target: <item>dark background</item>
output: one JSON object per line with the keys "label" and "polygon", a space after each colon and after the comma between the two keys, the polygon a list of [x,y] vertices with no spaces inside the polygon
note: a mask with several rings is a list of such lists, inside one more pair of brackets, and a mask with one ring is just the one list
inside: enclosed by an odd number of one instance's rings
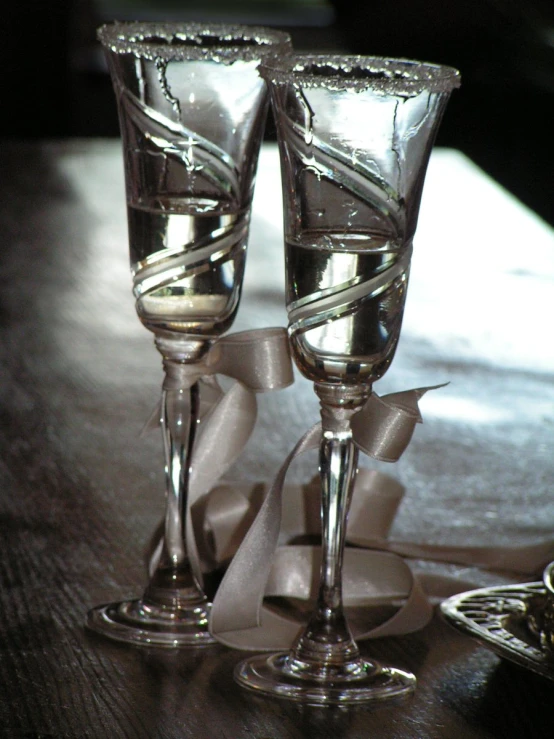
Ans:
{"label": "dark background", "polygon": [[554,84],[554,5],[551,0],[241,0],[167,0],[158,3],[153,0],[21,0],[4,12],[0,49],[2,104],[0,137],[118,136],[118,126],[111,84],[95,34],[96,26],[110,20],[160,19],[233,21],[271,25],[290,31],[297,50],[349,52],[413,58],[453,65],[462,71],[462,88],[452,95],[437,144],[458,148],[546,220],[554,224],[552,189]]}

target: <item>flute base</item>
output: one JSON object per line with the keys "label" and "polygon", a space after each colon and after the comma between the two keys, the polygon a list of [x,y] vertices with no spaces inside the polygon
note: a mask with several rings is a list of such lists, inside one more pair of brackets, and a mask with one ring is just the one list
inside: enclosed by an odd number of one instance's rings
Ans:
{"label": "flute base", "polygon": [[141,599],[113,603],[99,606],[92,609],[87,614],[86,625],[90,630],[116,641],[133,644],[138,646],[171,648],[208,646],[217,643],[208,630],[209,610],[211,606],[208,602],[196,606],[173,608],[150,604]]}
{"label": "flute base", "polygon": [[343,705],[382,701],[403,697],[413,692],[416,685],[416,679],[413,674],[399,669],[385,666],[359,658],[343,666],[317,666],[300,661],[289,653],[269,655],[259,655],[239,663],[235,669],[235,680],[242,686],[257,693],[291,700],[309,705]]}

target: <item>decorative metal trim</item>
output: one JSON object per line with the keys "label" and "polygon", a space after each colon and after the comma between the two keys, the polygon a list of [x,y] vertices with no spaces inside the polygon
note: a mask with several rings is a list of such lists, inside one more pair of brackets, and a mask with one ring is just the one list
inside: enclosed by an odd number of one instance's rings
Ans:
{"label": "decorative metal trim", "polygon": [[515,585],[480,589],[453,596],[442,603],[440,609],[446,621],[456,629],[470,636],[502,657],[554,681],[554,655],[544,644],[545,636],[542,629],[544,609],[547,604],[547,592],[542,582],[534,582]]}

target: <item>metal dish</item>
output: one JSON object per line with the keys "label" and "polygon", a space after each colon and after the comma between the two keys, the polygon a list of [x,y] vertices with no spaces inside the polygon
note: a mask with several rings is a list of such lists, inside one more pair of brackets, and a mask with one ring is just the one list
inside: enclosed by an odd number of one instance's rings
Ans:
{"label": "metal dish", "polygon": [[551,637],[549,613],[551,609],[551,600],[548,596],[547,590],[541,581],[523,584],[479,589],[454,596],[441,603],[441,611],[446,621],[458,630],[472,637],[502,657],[554,681],[554,655],[548,647]]}

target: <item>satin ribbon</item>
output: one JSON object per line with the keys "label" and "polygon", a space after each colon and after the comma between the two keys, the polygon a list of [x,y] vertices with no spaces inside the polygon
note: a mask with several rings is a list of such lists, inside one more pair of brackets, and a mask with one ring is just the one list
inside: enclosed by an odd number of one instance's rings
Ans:
{"label": "satin ribbon", "polygon": [[[322,431],[321,424],[316,424],[302,437],[283,464],[253,523],[232,560],[218,589],[211,611],[210,628],[217,639],[229,646],[245,649],[270,649],[287,648],[292,644],[299,630],[298,620],[283,616],[263,603],[264,597],[284,594],[274,586],[277,581],[282,582],[274,573],[282,569],[299,573],[298,581],[303,587],[301,598],[314,595],[306,583],[314,583],[311,552],[305,548],[277,549],[280,530],[284,481],[291,462],[301,453],[319,447]],[[355,638],[388,633],[400,633],[421,628],[429,619],[431,607],[404,560],[386,552],[376,552],[369,558],[365,552],[345,552],[345,578],[344,591],[345,605],[351,601],[350,591],[362,593],[361,599],[364,604],[394,600],[408,589],[409,595],[407,602],[388,623],[388,627],[370,628],[364,620],[352,628]],[[421,388],[383,397],[372,394],[362,410],[354,416],[352,427],[354,443],[366,454],[378,460],[391,461],[398,459],[411,439],[416,424],[422,421],[417,401],[429,388]],[[355,584],[351,589],[347,585],[349,579]],[[405,617],[405,609],[409,608],[409,618]],[[376,591],[373,585],[376,581],[379,585]]]}
{"label": "satin ribbon", "polygon": [[[388,534],[405,492],[404,486],[392,477],[375,470],[361,469],[356,480],[347,528],[344,570],[344,600],[349,623],[356,640],[409,633],[424,627],[431,618],[434,604],[451,595],[475,588],[479,583],[452,575],[414,574],[407,559],[417,559],[478,567],[516,577],[536,577],[554,557],[554,542],[548,541],[526,546],[500,547],[468,546],[451,546],[389,541]],[[216,615],[224,623],[215,636],[227,646],[254,651],[288,648],[307,618],[308,611],[292,607],[272,611],[271,598],[279,598],[279,604],[315,600],[319,575],[319,547],[294,543],[320,537],[320,482],[318,476],[305,486],[288,485],[283,487],[280,544],[274,552],[269,575],[263,593],[266,603],[260,614],[261,626],[244,627],[253,620],[251,607],[242,608],[245,597],[253,598],[246,573],[244,583],[237,584],[237,603],[232,603],[219,588],[215,601]],[[226,486],[216,487],[208,497],[202,522],[204,546],[210,549],[213,560],[222,563],[227,562],[244,536],[265,493],[263,486],[257,485],[250,489]],[[256,560],[247,564],[247,570],[256,569]]]}
{"label": "satin ribbon", "polygon": [[[210,619],[211,630],[220,642],[234,648],[257,651],[290,648],[309,615],[309,610],[295,607],[296,603],[315,599],[318,587],[320,554],[318,547],[294,544],[299,539],[320,535],[319,498],[319,478],[304,488],[283,485],[289,465],[296,456],[319,445],[322,427],[318,423],[302,437],[281,468],[272,487],[265,497],[252,526],[247,526],[253,517],[250,493],[239,503],[240,494],[235,488],[229,498],[221,487],[208,499],[203,526],[215,549],[214,558],[228,558],[238,540],[242,541],[228,568],[215,597]],[[343,596],[350,627],[356,640],[409,633],[423,628],[431,619],[434,603],[452,594],[476,587],[473,582],[447,576],[414,574],[405,558],[411,558],[481,567],[529,576],[541,571],[554,557],[554,541],[519,547],[457,547],[388,541],[388,533],[404,493],[404,487],[390,476],[374,470],[360,469],[355,483],[346,536],[347,545],[344,559]],[[422,422],[417,401],[430,387],[382,397],[373,395],[353,425],[356,445],[372,458],[388,461],[398,459],[410,441],[416,423]],[[216,511],[225,498],[226,514]],[[276,609],[285,600],[289,607]]]}
{"label": "satin ribbon", "polygon": [[[215,341],[201,363],[191,364],[165,363],[164,390],[186,389],[199,380],[203,386],[204,406],[201,410],[201,423],[190,463],[189,489],[187,498],[186,527],[187,553],[195,576],[202,582],[202,571],[210,568],[214,563],[203,561],[197,545],[192,512],[202,507],[202,499],[237,458],[251,435],[257,416],[256,394],[286,387],[294,381],[286,331],[281,328],[269,328],[232,334]],[[225,393],[215,378],[218,373],[236,380]],[[157,530],[158,543],[150,560],[150,569],[154,569],[162,549]],[[146,429],[159,424],[159,407],[147,422]]]}
{"label": "satin ribbon", "polygon": [[[225,567],[239,549],[243,562],[236,558],[230,568],[233,577],[226,576],[216,596],[212,624],[218,639],[229,646],[256,651],[287,648],[307,618],[307,611],[292,607],[273,611],[272,598],[289,605],[315,598],[319,573],[319,548],[296,543],[320,537],[320,477],[303,486],[283,485],[288,465],[297,454],[319,445],[320,427],[318,423],[301,439],[281,470],[271,492],[262,482],[246,488],[224,485],[216,486],[193,507],[192,514],[203,571]],[[347,529],[344,574],[344,600],[350,626],[357,640],[413,632],[423,627],[430,620],[434,603],[453,594],[477,587],[479,583],[446,575],[414,574],[409,565],[409,558],[479,567],[528,578],[536,576],[554,557],[554,542],[549,541],[527,546],[501,547],[465,546],[461,547],[390,541],[388,535],[405,491],[403,485],[390,476],[374,470],[360,469],[355,483]],[[401,453],[409,441],[415,424],[421,420],[417,402],[425,390],[417,390],[383,397],[374,396],[363,412],[381,420],[367,425],[361,415],[357,441],[363,448],[373,450],[376,458],[389,461]],[[259,580],[252,585],[250,577],[259,573],[261,564],[255,547],[243,543],[249,538],[271,559],[267,581],[260,591]],[[265,505],[267,515],[252,528],[252,523]],[[275,534],[280,516],[279,546],[274,550]],[[208,450],[203,460],[212,464]],[[259,609],[261,626],[255,625]],[[404,427],[402,419],[408,417],[410,423]],[[272,525],[271,516],[277,507],[276,517]],[[265,541],[266,532],[271,534],[271,541]],[[399,438],[398,427],[402,429],[403,440]],[[282,502],[274,501],[277,492]],[[265,596],[266,605],[259,608]]]}
{"label": "satin ribbon", "polygon": [[[390,541],[389,535],[397,510],[405,495],[405,487],[392,477],[376,470],[360,469],[355,484],[346,533],[347,545],[390,552],[406,558],[471,567],[479,567],[519,577],[533,577],[541,575],[546,565],[554,560],[554,541],[545,541],[527,545],[501,546],[455,546],[403,541]],[[225,485],[218,486],[207,496],[201,519],[196,519],[202,547],[215,568],[225,566],[235,553],[254,518],[267,491],[265,485],[257,484],[249,488]],[[283,489],[280,542],[283,546],[288,543],[320,536],[320,481],[318,476],[306,485],[286,485]],[[283,585],[283,592],[290,590],[288,585]]]}

